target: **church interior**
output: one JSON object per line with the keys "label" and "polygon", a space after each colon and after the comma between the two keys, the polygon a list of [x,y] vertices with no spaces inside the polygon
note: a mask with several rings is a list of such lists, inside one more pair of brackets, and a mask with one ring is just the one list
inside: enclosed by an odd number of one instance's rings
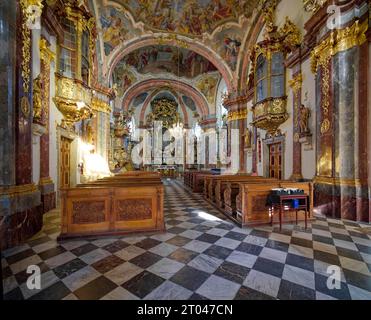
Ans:
{"label": "church interior", "polygon": [[16,0],[0,2],[0,200],[1,300],[371,300],[371,59],[370,2],[365,0]]}

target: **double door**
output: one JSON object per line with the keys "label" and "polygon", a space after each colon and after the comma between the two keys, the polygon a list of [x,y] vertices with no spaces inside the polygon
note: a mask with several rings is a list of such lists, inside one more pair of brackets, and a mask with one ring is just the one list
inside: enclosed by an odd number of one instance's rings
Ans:
{"label": "double door", "polygon": [[269,177],[271,178],[275,178],[281,180],[283,177],[283,173],[282,175],[283,169],[283,152],[282,143],[277,143],[269,145]]}

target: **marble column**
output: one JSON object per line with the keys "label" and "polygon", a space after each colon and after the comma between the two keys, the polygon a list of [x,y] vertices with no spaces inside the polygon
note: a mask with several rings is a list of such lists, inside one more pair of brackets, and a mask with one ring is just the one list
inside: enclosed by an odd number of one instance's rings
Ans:
{"label": "marble column", "polygon": [[332,60],[329,56],[318,69],[316,79],[316,160],[317,164],[316,169],[316,176],[314,188],[315,206],[316,212],[327,216],[340,218],[339,204],[334,196],[334,145],[334,130],[333,97],[333,88]]}
{"label": "marble column", "polygon": [[15,131],[14,129],[15,115],[14,105],[15,101],[15,93],[14,89],[16,81],[15,76],[15,65],[16,61],[15,57],[16,47],[16,7],[11,1],[0,1],[0,24],[2,28],[2,32],[0,32],[0,42],[2,45],[0,52],[0,105],[1,109],[0,116],[0,187],[15,185]]}
{"label": "marble column", "polygon": [[290,81],[290,85],[293,91],[293,163],[291,180],[299,180],[303,178],[302,173],[302,149],[300,141],[299,115],[300,105],[301,107],[302,93],[302,75],[300,71],[293,75],[293,79]]}
{"label": "marble column", "polygon": [[247,131],[247,116],[246,97],[237,97],[239,98],[229,101],[225,102],[225,106],[228,111],[228,156],[231,157],[231,148],[232,140],[231,142],[232,134],[232,130],[238,130],[239,134],[239,139],[238,143],[239,147],[238,170],[239,173],[246,173],[246,166],[245,143],[245,135]]}
{"label": "marble column", "polygon": [[[367,147],[369,136],[367,124],[367,95],[368,77],[367,73],[368,55],[368,47],[356,46],[337,53],[329,60],[327,65],[322,66],[317,79],[317,87],[321,82],[321,86],[317,92],[317,110],[319,114],[317,134],[317,174],[315,186],[315,204],[317,212],[334,217],[344,219],[370,222],[367,166],[368,156]],[[325,119],[329,119],[330,126],[324,124]],[[329,102],[329,107],[326,115],[327,98]]]}
{"label": "marble column", "polygon": [[360,48],[359,57],[359,68],[358,72],[359,76],[358,86],[359,98],[358,118],[359,136],[358,144],[359,154],[355,164],[358,169],[357,173],[361,188],[358,188],[357,195],[357,221],[366,221],[371,222],[371,193],[369,181],[371,172],[368,167],[370,160],[370,154],[368,150],[368,145],[370,145],[371,137],[370,139],[371,130],[370,126],[371,124],[368,120],[371,113],[368,109],[368,105],[370,100],[371,89],[370,76],[370,52],[369,48],[371,40],[371,30],[368,31],[368,41],[363,44]]}
{"label": "marble column", "polygon": [[2,1],[0,13],[1,24],[6,30],[0,34],[3,39],[0,57],[1,61],[1,76],[6,81],[0,81],[1,90],[7,94],[0,99],[3,112],[1,116],[1,128],[0,133],[2,153],[0,155],[2,172],[0,190],[0,227],[1,247],[6,248],[17,245],[36,233],[42,228],[42,215],[40,203],[40,193],[37,188],[32,182],[32,136],[31,132],[32,122],[32,75],[31,32],[25,25],[26,20],[19,3],[15,1]]}
{"label": "marble column", "polygon": [[258,175],[258,129],[255,127],[253,127],[253,139],[252,137],[253,144],[252,163],[252,174],[254,175]]}
{"label": "marble column", "polygon": [[55,57],[54,53],[49,49],[49,45],[45,39],[41,39],[38,46],[40,51],[40,70],[42,90],[42,99],[43,103],[42,110],[42,121],[46,129],[44,134],[40,138],[40,175],[39,188],[41,192],[41,199],[44,213],[56,208],[56,195],[54,183],[50,177],[49,162],[49,150],[50,128],[49,114],[50,112],[50,66]]}
{"label": "marble column", "polygon": [[[204,152],[203,156],[204,158],[204,162],[203,164],[205,169],[209,169],[216,168],[217,163],[210,163],[211,158],[210,160],[211,155],[210,151],[210,147],[216,147],[216,139],[215,141],[211,139],[210,135],[212,134],[216,135],[216,126],[217,120],[214,116],[210,117],[210,118],[201,120],[200,123],[200,127],[203,129],[204,133]],[[199,163],[199,158],[198,160],[198,165]],[[214,162],[216,161],[211,161]]]}

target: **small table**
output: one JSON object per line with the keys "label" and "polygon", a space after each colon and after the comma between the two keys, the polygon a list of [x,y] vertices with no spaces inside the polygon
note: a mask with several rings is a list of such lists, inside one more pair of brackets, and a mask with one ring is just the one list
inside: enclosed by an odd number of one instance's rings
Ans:
{"label": "small table", "polygon": [[[271,215],[271,225],[273,225],[273,217],[276,209],[280,210],[279,211],[279,216],[280,230],[282,230],[282,215],[284,211],[295,211],[296,213],[296,224],[298,224],[298,211],[305,211],[305,229],[307,229],[307,216],[309,211],[308,208],[308,195],[304,194],[299,194],[301,195],[278,195],[274,197],[279,201],[272,203],[271,207],[273,211]],[[292,207],[292,202],[295,200],[299,200],[299,204],[297,208]]]}

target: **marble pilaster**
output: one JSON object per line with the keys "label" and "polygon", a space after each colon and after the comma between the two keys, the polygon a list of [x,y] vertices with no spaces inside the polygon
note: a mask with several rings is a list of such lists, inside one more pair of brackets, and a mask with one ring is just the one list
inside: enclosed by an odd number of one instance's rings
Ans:
{"label": "marble pilaster", "polygon": [[41,192],[41,199],[44,213],[56,208],[56,195],[54,183],[50,177],[49,158],[50,122],[49,118],[50,108],[50,65],[54,59],[54,54],[50,51],[48,43],[45,39],[41,39],[39,47],[40,55],[40,70],[42,90],[42,99],[43,103],[42,114],[42,120],[45,125],[46,131],[40,138],[40,175],[39,188]]}
{"label": "marble pilaster", "polygon": [[7,132],[0,132],[2,143],[1,166],[2,173],[0,187],[0,244],[3,249],[19,244],[40,230],[42,226],[42,213],[40,203],[40,192],[32,182],[32,76],[31,31],[25,27],[25,18],[22,12],[20,5],[17,1],[7,1],[1,3],[0,18],[8,30],[1,34],[2,39],[1,64],[3,69],[3,63],[8,63],[1,73],[8,81],[0,81],[4,91],[8,94],[1,103],[5,111],[1,118],[1,128]]}

